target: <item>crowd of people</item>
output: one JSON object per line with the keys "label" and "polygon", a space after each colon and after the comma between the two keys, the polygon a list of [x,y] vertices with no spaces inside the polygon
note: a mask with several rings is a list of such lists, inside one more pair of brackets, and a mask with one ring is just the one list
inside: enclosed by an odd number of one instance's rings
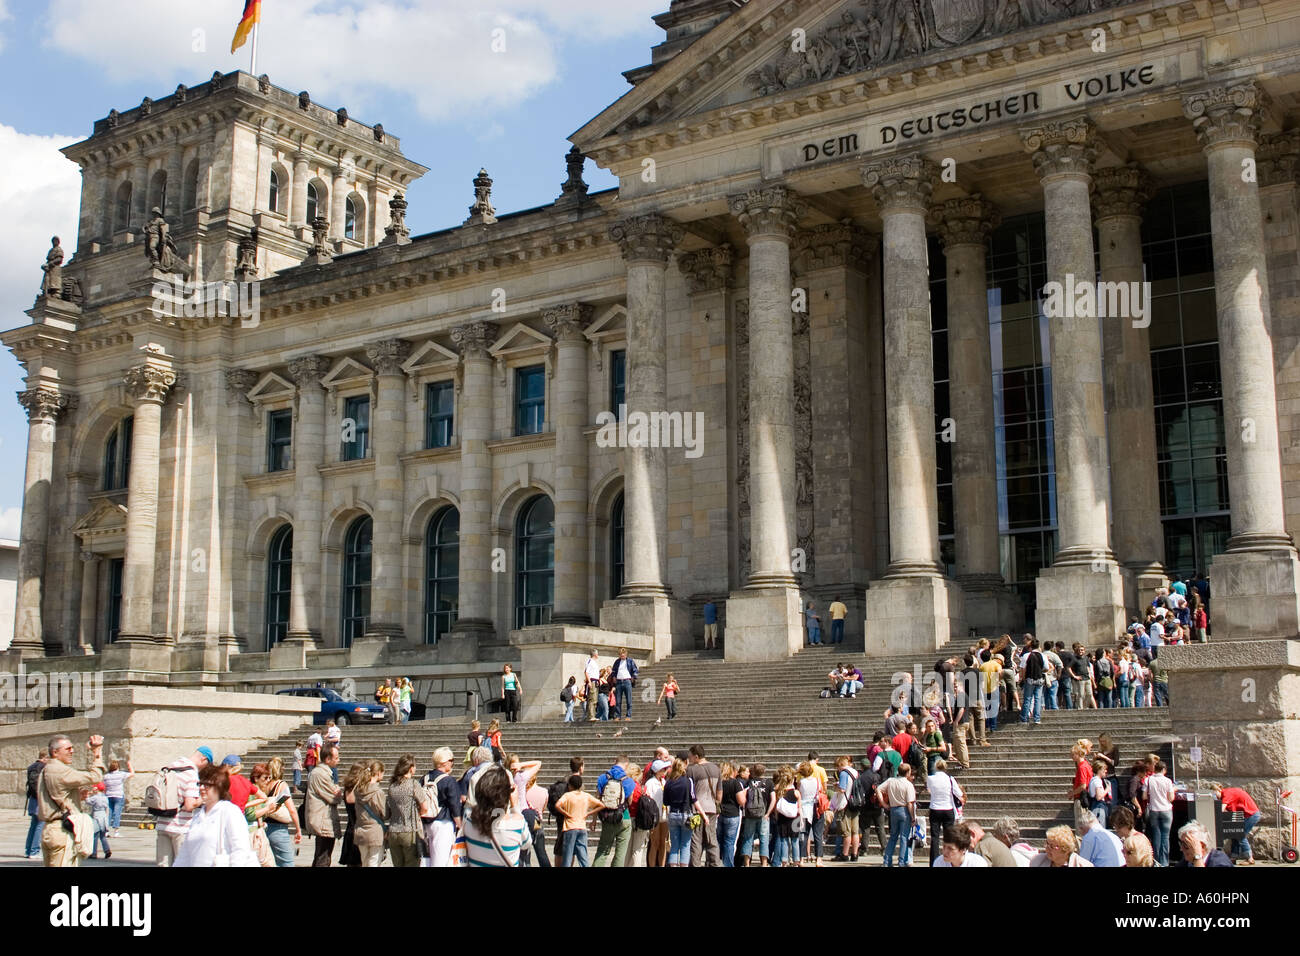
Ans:
{"label": "crowd of people", "polygon": [[[617,658],[609,665],[601,665],[599,650],[593,649],[584,666],[581,682],[576,676],[570,676],[560,693],[560,701],[565,707],[563,723],[578,722],[575,713],[585,713],[586,722],[615,720],[630,721],[632,712],[632,691],[638,679],[638,667],[625,648],[621,648]],[[666,702],[667,716],[670,720],[676,717],[676,699],[680,689],[672,674],[668,674],[656,703]]]}

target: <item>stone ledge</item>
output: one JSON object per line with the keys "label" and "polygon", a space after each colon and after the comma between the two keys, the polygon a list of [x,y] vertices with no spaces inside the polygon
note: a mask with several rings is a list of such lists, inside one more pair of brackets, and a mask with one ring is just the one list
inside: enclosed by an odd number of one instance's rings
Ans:
{"label": "stone ledge", "polygon": [[1300,671],[1300,638],[1254,641],[1236,641],[1200,644],[1159,647],[1159,657],[1171,671],[1226,670],[1253,670],[1275,667]]}

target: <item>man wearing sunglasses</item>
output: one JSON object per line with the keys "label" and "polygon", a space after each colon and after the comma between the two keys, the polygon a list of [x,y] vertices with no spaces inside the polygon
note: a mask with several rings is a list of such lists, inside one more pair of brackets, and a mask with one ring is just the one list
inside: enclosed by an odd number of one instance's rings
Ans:
{"label": "man wearing sunglasses", "polygon": [[36,787],[39,815],[46,825],[41,836],[41,847],[44,865],[48,867],[75,867],[81,861],[76,852],[74,834],[65,820],[69,814],[82,812],[79,800],[80,789],[93,787],[100,782],[106,769],[102,756],[103,737],[92,735],[87,743],[90,767],[82,772],[72,768],[75,747],[70,738],[59,734],[49,741],[50,760],[40,774]]}

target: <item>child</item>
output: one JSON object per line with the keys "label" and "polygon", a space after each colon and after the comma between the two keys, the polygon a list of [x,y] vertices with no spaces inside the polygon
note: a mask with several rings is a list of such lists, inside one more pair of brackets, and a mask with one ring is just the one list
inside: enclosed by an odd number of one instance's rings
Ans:
{"label": "child", "polygon": [[1112,792],[1111,784],[1106,778],[1108,765],[1106,761],[1098,759],[1092,762],[1093,776],[1087,787],[1088,806],[1104,829],[1107,824],[1107,818]]}
{"label": "child", "polygon": [[293,753],[293,763],[292,767],[293,775],[293,789],[301,791],[302,778],[304,763],[304,756],[303,749],[306,741],[298,740]]}
{"label": "child", "polygon": [[669,673],[665,682],[661,689],[659,699],[665,703],[667,714],[669,720],[674,719],[676,715],[676,704],[675,700],[676,696],[679,691],[679,686],[675,680],[673,674]]}
{"label": "child", "polygon": [[105,860],[111,858],[111,852],[108,840],[109,814],[109,806],[104,783],[98,782],[90,793],[86,801],[86,807],[92,818],[95,829],[92,858],[97,857],[99,845],[103,844]]}
{"label": "child", "polygon": [[501,738],[500,721],[494,718],[489,725],[485,745],[490,746],[492,750],[493,758],[498,763],[503,762],[504,754],[501,748]]}

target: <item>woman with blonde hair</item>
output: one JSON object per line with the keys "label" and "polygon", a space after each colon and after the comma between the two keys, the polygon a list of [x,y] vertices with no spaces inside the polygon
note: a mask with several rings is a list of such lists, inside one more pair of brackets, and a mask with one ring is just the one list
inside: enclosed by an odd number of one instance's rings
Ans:
{"label": "woman with blonde hair", "polygon": [[267,797],[268,810],[262,815],[265,823],[265,835],[277,867],[292,867],[294,863],[294,846],[302,842],[301,825],[289,786],[283,779],[283,763],[280,757],[273,757],[265,765],[259,764],[252,770],[251,779]]}
{"label": "woman with blonde hair", "polygon": [[1060,825],[1047,830],[1045,849],[1034,856],[1030,862],[1030,867],[1093,867],[1092,863],[1078,855],[1079,841],[1072,829],[1064,825]]}
{"label": "woman with blonde hair", "polygon": [[687,764],[679,758],[674,760],[663,792],[664,808],[667,812],[670,836],[669,867],[686,867],[689,862],[692,828],[689,821],[695,816],[703,817],[703,812],[699,804],[692,779],[686,775]]}
{"label": "woman with blonde hair", "polygon": [[483,745],[490,747],[494,761],[498,763],[503,763],[505,757],[501,742],[501,727],[500,720],[494,718],[490,723],[488,727],[486,737]]}
{"label": "woman with blonde hair", "polygon": [[1134,832],[1122,841],[1124,860],[1127,867],[1155,867],[1151,843],[1145,835]]}
{"label": "woman with blonde hair", "polygon": [[1074,821],[1077,830],[1080,822],[1080,815],[1085,806],[1089,786],[1093,773],[1089,758],[1092,747],[1091,741],[1086,739],[1078,739],[1071,749],[1071,755],[1075,763],[1075,773],[1070,794],[1070,799],[1073,805]]}
{"label": "woman with blonde hair", "polygon": [[355,789],[368,772],[369,763],[365,761],[358,761],[353,763],[342,779],[341,786],[344,792],[344,803],[346,815],[346,827],[342,843],[339,861],[340,865],[359,868],[362,864],[361,854],[355,839],[358,823],[358,811],[355,799]]}
{"label": "woman with blonde hair", "polygon": [[384,772],[384,764],[376,759],[366,763],[353,782],[351,798],[355,804],[356,826],[354,841],[360,856],[362,867],[370,868],[380,866],[384,858],[384,836],[387,825],[385,821],[385,795],[380,785]]}

